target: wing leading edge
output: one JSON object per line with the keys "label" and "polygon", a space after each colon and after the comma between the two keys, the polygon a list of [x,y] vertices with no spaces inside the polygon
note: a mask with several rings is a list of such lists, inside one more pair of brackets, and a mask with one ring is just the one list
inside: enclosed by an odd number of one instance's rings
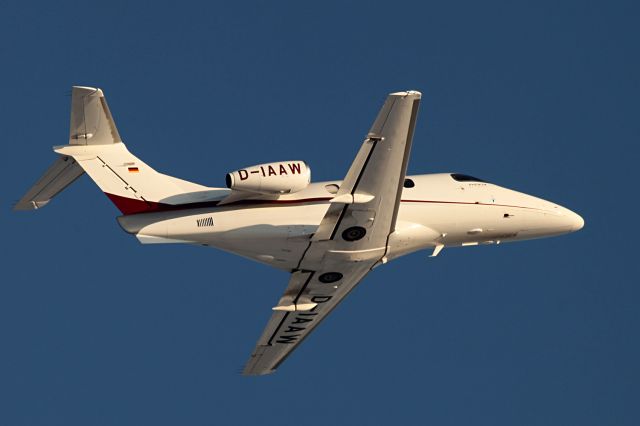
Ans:
{"label": "wing leading edge", "polygon": [[378,115],[329,208],[299,263],[297,270],[293,271],[287,289],[277,305],[244,370],[244,375],[260,375],[272,373],[286,358],[366,275],[375,265],[386,261],[387,243],[390,234],[394,231],[403,184],[406,173],[421,94],[417,92],[410,91],[390,94]]}

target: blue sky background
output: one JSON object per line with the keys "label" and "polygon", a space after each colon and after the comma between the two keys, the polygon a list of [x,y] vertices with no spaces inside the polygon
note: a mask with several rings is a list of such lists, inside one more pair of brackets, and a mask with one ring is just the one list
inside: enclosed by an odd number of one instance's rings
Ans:
{"label": "blue sky background", "polygon": [[[439,425],[636,425],[640,423],[640,330],[637,247],[639,107],[638,3],[632,1],[342,2],[30,2],[0,1],[0,112],[3,144],[1,233],[3,242],[0,293],[0,425],[432,424]],[[102,86],[127,147],[158,170],[207,185],[224,186],[224,173],[246,165],[297,158],[310,162],[314,180],[342,179],[388,91],[410,89],[424,92],[409,173],[460,171],[560,203],[584,216],[587,225],[579,233],[551,239],[497,246],[446,250],[435,260],[422,251],[376,270],[272,377],[246,378],[239,374],[288,279],[283,273],[216,250],[183,246],[143,246],[121,231],[114,219],[119,213],[86,176],[38,213],[13,213],[10,208],[55,158],[49,147],[67,143],[71,85]]]}

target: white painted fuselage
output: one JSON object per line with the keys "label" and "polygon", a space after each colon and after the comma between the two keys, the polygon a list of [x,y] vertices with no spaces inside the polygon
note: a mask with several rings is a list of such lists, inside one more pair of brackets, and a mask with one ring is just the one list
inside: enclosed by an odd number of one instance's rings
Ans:
{"label": "white painted fuselage", "polygon": [[[396,229],[389,237],[386,261],[420,250],[448,247],[494,244],[560,235],[581,229],[584,223],[581,217],[568,209],[548,201],[486,182],[476,181],[456,181],[451,174],[443,174],[407,176],[414,186],[403,188]],[[211,246],[286,270],[297,269],[311,238],[328,209],[339,181],[311,183],[305,190],[273,199],[256,199],[227,204],[122,216],[118,220],[125,231],[137,235],[142,243],[187,243]],[[220,200],[227,195],[221,188]]]}

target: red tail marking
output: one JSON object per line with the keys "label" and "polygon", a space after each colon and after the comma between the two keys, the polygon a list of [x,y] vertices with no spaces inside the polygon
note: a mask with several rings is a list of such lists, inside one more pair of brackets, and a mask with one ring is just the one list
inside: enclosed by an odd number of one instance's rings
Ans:
{"label": "red tail marking", "polygon": [[107,196],[114,204],[123,214],[133,214],[138,213],[155,211],[159,211],[163,210],[163,204],[154,202],[148,202],[141,200],[130,198],[120,196],[108,193],[105,193]]}

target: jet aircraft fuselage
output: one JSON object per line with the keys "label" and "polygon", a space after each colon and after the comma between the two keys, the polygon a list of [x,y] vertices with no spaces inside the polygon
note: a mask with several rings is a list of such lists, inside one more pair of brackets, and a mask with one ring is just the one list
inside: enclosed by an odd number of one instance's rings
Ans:
{"label": "jet aircraft fuselage", "polygon": [[[580,216],[564,207],[536,197],[502,187],[470,176],[453,173],[407,176],[404,182],[395,233],[390,234],[386,261],[415,251],[429,249],[439,253],[442,248],[494,244],[560,235],[581,229],[584,223]],[[296,269],[311,236],[319,225],[342,181],[310,183],[304,190],[273,200],[245,200],[236,204],[220,205],[214,200],[194,208],[184,205],[182,209],[121,216],[117,220],[127,232],[134,234],[144,243],[190,243],[216,247],[285,270]],[[221,200],[228,195],[222,189]],[[371,211],[371,221],[375,220],[375,212]]]}

